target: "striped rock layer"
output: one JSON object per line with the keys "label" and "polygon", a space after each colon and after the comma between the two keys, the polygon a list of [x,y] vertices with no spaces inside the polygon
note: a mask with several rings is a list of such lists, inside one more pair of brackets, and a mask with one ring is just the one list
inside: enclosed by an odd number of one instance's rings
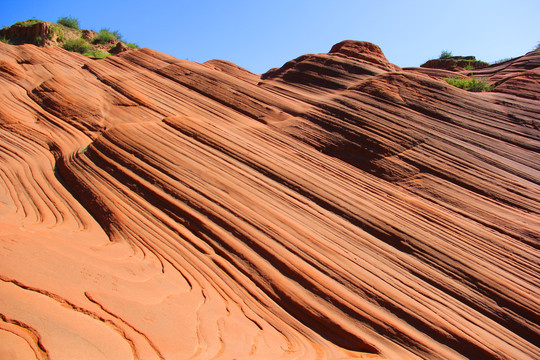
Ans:
{"label": "striped rock layer", "polygon": [[304,55],[260,76],[224,61],[193,63],[147,49],[129,51],[98,61],[62,49],[0,43],[0,358],[23,359],[540,359],[539,253],[540,217],[540,50],[475,72],[495,86],[493,92],[471,93],[448,85],[442,78],[457,75],[445,70],[397,67],[388,62],[377,45],[347,40],[334,46],[329,53]]}

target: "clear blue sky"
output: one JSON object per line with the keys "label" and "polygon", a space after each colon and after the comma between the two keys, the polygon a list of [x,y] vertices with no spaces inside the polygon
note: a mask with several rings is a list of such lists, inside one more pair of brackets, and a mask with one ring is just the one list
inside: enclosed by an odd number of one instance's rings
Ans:
{"label": "clear blue sky", "polygon": [[534,48],[540,41],[540,0],[466,0],[441,1],[387,0],[370,1],[356,0],[302,0],[276,1],[254,0],[249,1],[229,0],[214,1],[202,0],[105,1],[101,0],[82,1],[74,0],[0,0],[0,26],[10,25],[17,21],[33,18],[54,22],[63,15],[78,18],[81,28],[97,30],[107,28],[119,31],[125,40],[184,59],[201,62],[217,58],[231,61],[255,73],[262,73],[302,54],[328,52],[333,44],[346,39],[369,41],[380,46],[388,59],[399,66],[417,66],[431,58],[438,57],[442,50],[449,50],[455,55],[474,55],[479,59],[490,62],[504,58],[520,56]]}

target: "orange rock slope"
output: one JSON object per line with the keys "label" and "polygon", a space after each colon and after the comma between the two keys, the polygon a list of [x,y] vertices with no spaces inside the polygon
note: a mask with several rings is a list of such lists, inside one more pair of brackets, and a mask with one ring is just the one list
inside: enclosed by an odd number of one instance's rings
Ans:
{"label": "orange rock slope", "polygon": [[444,70],[400,67],[390,64],[376,45],[345,40],[326,54],[304,55],[260,77],[223,60],[197,64],[147,49],[128,51],[101,61],[59,49],[0,44],[0,359],[539,359],[540,109],[540,51],[476,72],[496,85],[491,93],[471,93],[448,85],[442,78],[456,74]]}

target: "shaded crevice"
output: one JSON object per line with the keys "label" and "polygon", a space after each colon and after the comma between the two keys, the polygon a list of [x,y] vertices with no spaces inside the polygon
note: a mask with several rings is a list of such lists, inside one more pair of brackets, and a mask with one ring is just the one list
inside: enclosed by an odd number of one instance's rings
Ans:
{"label": "shaded crevice", "polygon": [[111,221],[114,217],[111,211],[102,202],[99,195],[91,191],[83,185],[79,178],[71,171],[70,167],[67,163],[65,157],[62,157],[56,161],[56,165],[54,169],[54,174],[57,180],[79,203],[94,219],[102,228],[107,235],[114,233],[114,228],[113,221]]}

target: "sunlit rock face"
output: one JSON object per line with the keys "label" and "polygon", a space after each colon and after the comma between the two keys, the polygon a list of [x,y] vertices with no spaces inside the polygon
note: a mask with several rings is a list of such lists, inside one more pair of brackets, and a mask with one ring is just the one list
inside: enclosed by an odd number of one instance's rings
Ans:
{"label": "sunlit rock face", "polygon": [[377,45],[349,40],[335,45],[328,54],[308,54],[260,76],[221,60],[200,64],[182,60],[148,49],[126,51],[101,61],[59,49],[0,44],[0,359],[538,359],[539,354],[540,114],[540,51],[532,52],[506,63],[479,70],[474,74],[496,85],[491,93],[470,93],[447,84],[443,79],[456,74],[447,70],[398,67],[389,63]]}

